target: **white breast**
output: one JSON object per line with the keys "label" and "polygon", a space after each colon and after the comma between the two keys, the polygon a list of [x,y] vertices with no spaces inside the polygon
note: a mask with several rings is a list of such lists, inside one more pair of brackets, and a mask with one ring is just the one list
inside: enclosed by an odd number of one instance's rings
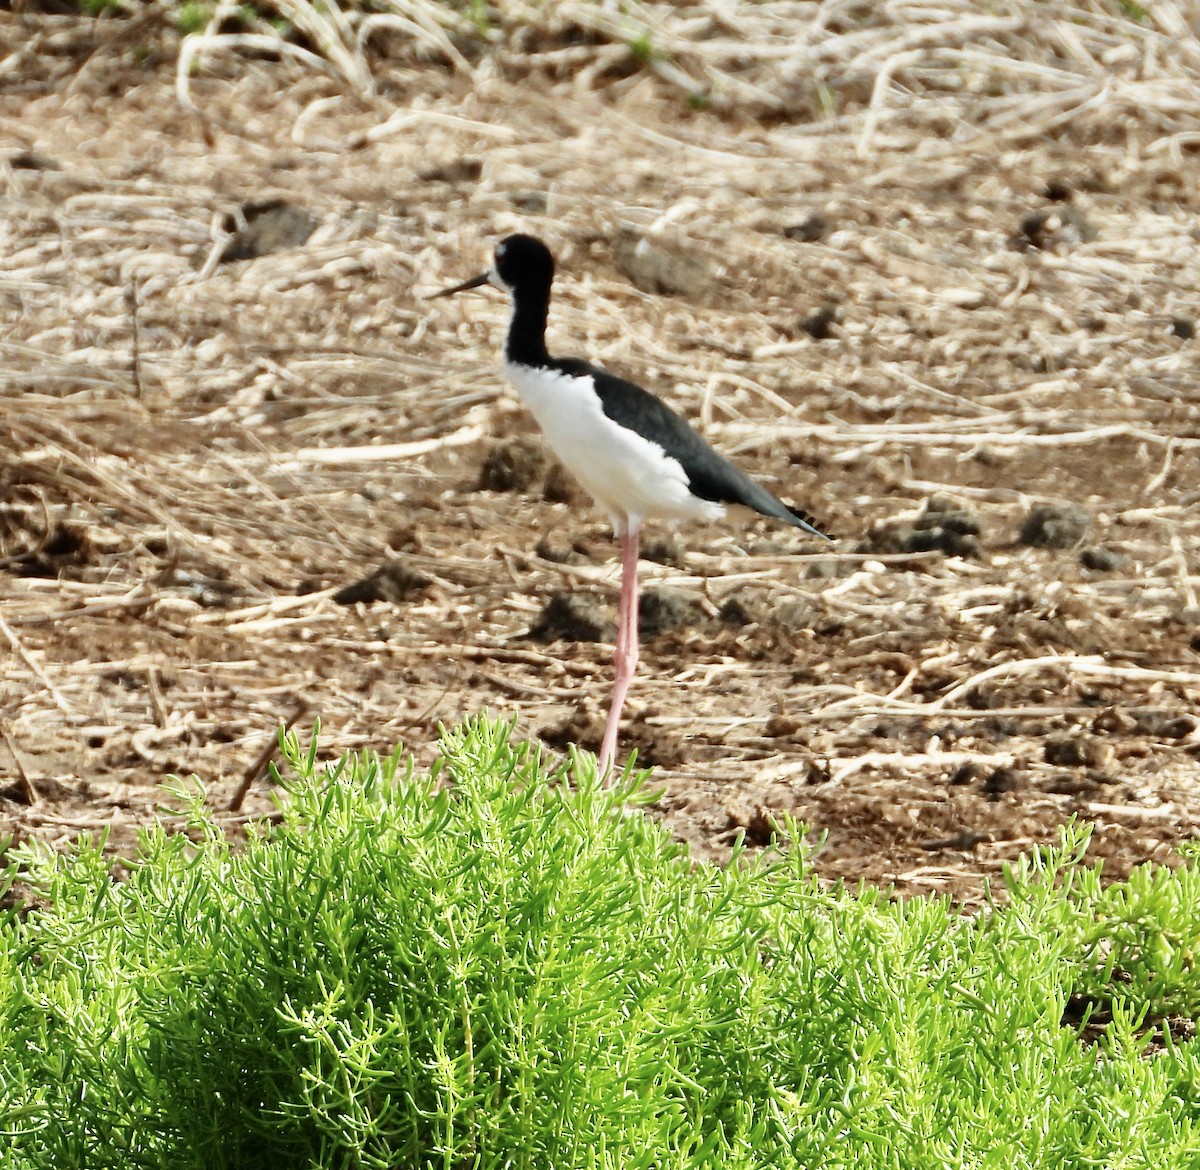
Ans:
{"label": "white breast", "polygon": [[712,519],[724,514],[721,505],[692,496],[683,467],[658,445],[618,425],[604,414],[591,376],[571,376],[556,371],[505,362],[506,375],[543,430],[548,445],[584,488],[608,511],[617,533],[638,528],[645,519]]}

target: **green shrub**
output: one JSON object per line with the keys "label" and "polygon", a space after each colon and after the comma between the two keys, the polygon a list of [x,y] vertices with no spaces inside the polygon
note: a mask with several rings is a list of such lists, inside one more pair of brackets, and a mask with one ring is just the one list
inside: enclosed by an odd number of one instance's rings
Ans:
{"label": "green shrub", "polygon": [[[1194,869],[1152,871],[1106,891],[1078,863],[1085,837],[1079,830],[1009,874],[1009,904],[969,919],[942,900],[891,901],[882,891],[827,889],[807,872],[804,842],[720,869],[695,864],[638,805],[645,800],[636,778],[600,791],[589,756],[548,777],[530,751],[509,744],[506,729],[481,720],[444,736],[440,768],[422,777],[397,757],[351,756],[325,769],[290,739],[291,776],[279,818],[236,848],[204,813],[202,793],[177,785],[188,832],[148,829],[120,881],[99,841],[84,841],[67,855],[20,850],[20,876],[37,894],[0,932],[0,1165],[16,1167],[658,1167],[1194,1167],[1200,1154],[1195,1044],[1157,1042],[1139,1027],[1151,988],[1175,1005],[1192,1004],[1198,988],[1181,956],[1195,951]],[[1086,985],[1108,990],[1113,1017],[1098,1048],[1062,1022],[1068,999]],[[1154,929],[1120,951],[1129,980],[1108,985],[1097,933],[1134,920]],[[1171,957],[1150,960],[1143,939],[1171,938]]]}

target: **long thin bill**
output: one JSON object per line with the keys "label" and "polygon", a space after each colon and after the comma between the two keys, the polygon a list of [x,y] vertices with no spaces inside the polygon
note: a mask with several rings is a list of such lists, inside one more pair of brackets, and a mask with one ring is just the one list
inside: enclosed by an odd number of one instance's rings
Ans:
{"label": "long thin bill", "polygon": [[428,299],[435,299],[455,294],[464,291],[479,287],[488,283],[490,273],[484,273],[463,283],[430,295]]}

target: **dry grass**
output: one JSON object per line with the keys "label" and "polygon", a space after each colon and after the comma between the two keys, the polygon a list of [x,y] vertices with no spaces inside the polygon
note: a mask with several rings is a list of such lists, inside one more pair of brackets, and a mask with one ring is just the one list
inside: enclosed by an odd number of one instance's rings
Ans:
{"label": "dry grass", "polygon": [[[1195,5],[1155,4],[1139,24],[1113,4],[1008,3],[987,14],[951,1],[935,4],[673,6],[508,5],[484,41],[444,5],[395,4],[391,24],[351,12],[282,55],[223,35],[180,43],[157,10],[125,22],[3,14],[0,246],[0,605],[0,770],[16,755],[41,803],[1,805],[16,831],[57,836],[146,816],[164,770],[199,771],[227,804],[281,720],[319,713],[339,748],[407,739],[423,754],[433,725],[491,705],[532,736],[601,710],[610,678],[606,647],[531,644],[523,635],[554,590],[615,590],[610,544],[594,510],[474,490],[488,444],[529,427],[493,371],[505,306],[486,298],[428,305],[422,294],[478,271],[496,237],[518,227],[547,237],[561,258],[554,338],[654,385],[757,473],[831,523],[842,540],[830,556],[742,519],[686,533],[682,568],[647,565],[648,575],[716,613],[730,597],[803,610],[797,628],[695,624],[648,645],[628,740],[660,762],[673,824],[718,855],[738,829],[761,836],[773,810],[794,810],[830,832],[826,872],[974,895],[978,879],[1075,810],[1098,821],[1097,848],[1121,869],[1193,831],[1200,817],[1195,732],[1173,739],[1200,692],[1196,623],[1200,423],[1194,344],[1169,330],[1200,310],[1200,241],[1196,228],[1200,91]],[[984,526],[979,557],[884,552],[864,540],[876,525],[917,515],[933,493],[950,493]],[[296,200],[320,220],[303,248],[222,265],[223,219],[244,200]],[[1076,501],[1094,513],[1091,539],[1125,557],[1109,574],[1081,569],[1075,552],[1023,548],[1013,539],[1034,500]],[[330,594],[396,552],[433,581],[415,602],[347,610]],[[1015,246],[1048,181],[1068,185],[1094,239],[1049,222],[1037,248]],[[814,341],[799,323],[827,302],[840,314],[831,339]],[[575,564],[535,555],[540,537],[587,545]],[[1063,733],[1084,743],[1076,763],[1048,762],[1047,739]],[[783,233],[817,213],[830,229],[813,243]],[[672,297],[638,289],[664,273],[689,289]],[[974,852],[922,847],[971,837]]]}

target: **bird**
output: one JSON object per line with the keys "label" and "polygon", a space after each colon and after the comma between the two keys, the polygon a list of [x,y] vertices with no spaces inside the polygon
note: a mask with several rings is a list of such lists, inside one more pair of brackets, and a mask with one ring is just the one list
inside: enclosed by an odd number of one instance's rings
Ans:
{"label": "bird", "polygon": [[503,352],[505,376],[539,424],[546,442],[565,467],[608,514],[620,545],[621,581],[612,696],[598,761],[598,774],[607,780],[613,772],[621,713],[638,661],[638,555],[641,530],[647,521],[711,521],[724,515],[725,505],[740,505],[825,541],[833,539],[814,525],[807,513],[791,508],[717,452],[685,419],[649,391],[581,358],[550,356],[545,339],[555,267],[552,251],[541,241],[526,234],[512,234],[498,242],[490,270],[431,296],[439,299],[489,284],[511,296],[512,313]]}

